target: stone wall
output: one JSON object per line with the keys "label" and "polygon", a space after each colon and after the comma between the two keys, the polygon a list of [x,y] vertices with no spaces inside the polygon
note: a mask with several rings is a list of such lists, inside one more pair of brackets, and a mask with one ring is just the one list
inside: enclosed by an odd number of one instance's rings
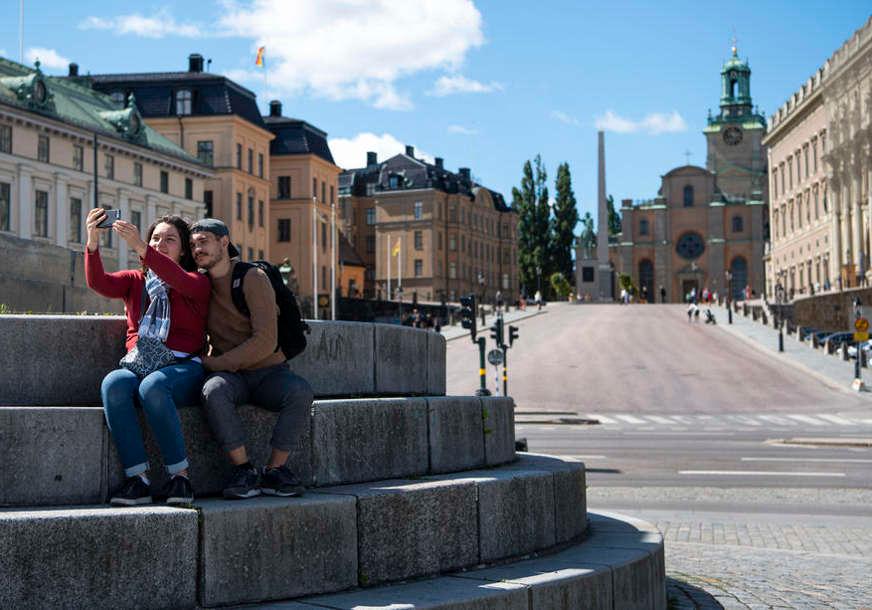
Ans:
{"label": "stone wall", "polygon": [[[119,300],[105,299],[86,287],[84,273],[84,256],[81,252],[39,241],[22,239],[8,234],[0,234],[0,304],[15,312],[52,313],[76,313],[85,311],[95,313],[123,313],[123,303]],[[116,267],[116,260],[106,257],[106,267],[111,269]]]}
{"label": "stone wall", "polygon": [[859,298],[868,316],[872,307],[872,288],[859,288],[801,298],[794,301],[793,312],[793,321],[798,326],[808,326],[823,330],[846,331],[852,329],[854,299]]}

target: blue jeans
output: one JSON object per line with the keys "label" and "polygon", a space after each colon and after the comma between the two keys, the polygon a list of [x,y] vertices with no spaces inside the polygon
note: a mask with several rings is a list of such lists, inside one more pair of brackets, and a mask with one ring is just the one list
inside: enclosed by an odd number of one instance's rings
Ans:
{"label": "blue jeans", "polygon": [[149,467],[136,410],[137,403],[142,407],[159,446],[167,471],[171,476],[189,467],[176,404],[193,405],[198,403],[204,373],[201,363],[187,361],[165,367],[150,374],[140,381],[136,375],[126,369],[117,369],[108,374],[102,382],[101,395],[107,424],[116,445],[126,476],[131,477],[147,471]]}

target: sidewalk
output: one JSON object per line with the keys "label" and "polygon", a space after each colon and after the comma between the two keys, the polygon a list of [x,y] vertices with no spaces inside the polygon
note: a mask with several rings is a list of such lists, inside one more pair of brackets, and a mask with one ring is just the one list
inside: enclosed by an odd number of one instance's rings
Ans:
{"label": "sidewalk", "polygon": [[[528,305],[526,310],[522,311],[515,309],[509,313],[504,313],[503,319],[506,325],[528,318],[541,314],[547,313],[548,305],[537,311],[536,305]],[[462,328],[459,322],[453,326],[446,326],[442,328],[442,333],[448,341],[464,337],[469,338],[469,330]],[[488,332],[488,328],[495,323],[496,316],[487,314],[485,327],[481,325],[481,317],[477,317],[478,331],[479,334]],[[506,329],[506,337],[509,333]]]}
{"label": "sidewalk", "polygon": [[[857,393],[850,388],[854,377],[854,360],[844,361],[837,354],[827,355],[822,347],[816,350],[812,348],[809,342],[799,342],[794,334],[784,333],[784,353],[778,352],[778,331],[770,326],[764,326],[761,322],[734,312],[732,325],[727,323],[728,315],[726,308],[715,308],[718,328],[751,344],[762,351],[770,353],[774,357],[799,368],[818,379],[830,387],[866,398],[872,406],[872,393],[867,391]],[[860,374],[867,383],[872,383],[872,369],[863,368]]]}

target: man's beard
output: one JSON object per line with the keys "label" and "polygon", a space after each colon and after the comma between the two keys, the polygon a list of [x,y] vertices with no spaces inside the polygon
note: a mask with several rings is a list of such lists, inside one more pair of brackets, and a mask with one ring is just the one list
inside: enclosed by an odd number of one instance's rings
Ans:
{"label": "man's beard", "polygon": [[211,258],[202,264],[198,263],[198,266],[202,269],[209,270],[224,260],[227,252],[222,249],[217,252],[215,256]]}

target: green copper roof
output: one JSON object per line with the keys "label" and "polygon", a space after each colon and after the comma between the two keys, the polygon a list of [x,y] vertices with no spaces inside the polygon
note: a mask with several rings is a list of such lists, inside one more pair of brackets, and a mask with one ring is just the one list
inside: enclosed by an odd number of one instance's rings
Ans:
{"label": "green copper roof", "polygon": [[737,48],[734,43],[732,50],[732,55],[724,64],[722,70],[722,74],[731,70],[751,72],[747,60],[743,61],[738,57]]}
{"label": "green copper roof", "polygon": [[[0,103],[19,108],[109,137],[151,149],[155,151],[204,168],[200,161],[143,122],[132,98],[127,108],[122,108],[107,95],[96,91],[74,79],[47,76],[42,73],[37,62],[36,70],[0,57]],[[44,88],[43,92],[39,88],[39,82]]]}

